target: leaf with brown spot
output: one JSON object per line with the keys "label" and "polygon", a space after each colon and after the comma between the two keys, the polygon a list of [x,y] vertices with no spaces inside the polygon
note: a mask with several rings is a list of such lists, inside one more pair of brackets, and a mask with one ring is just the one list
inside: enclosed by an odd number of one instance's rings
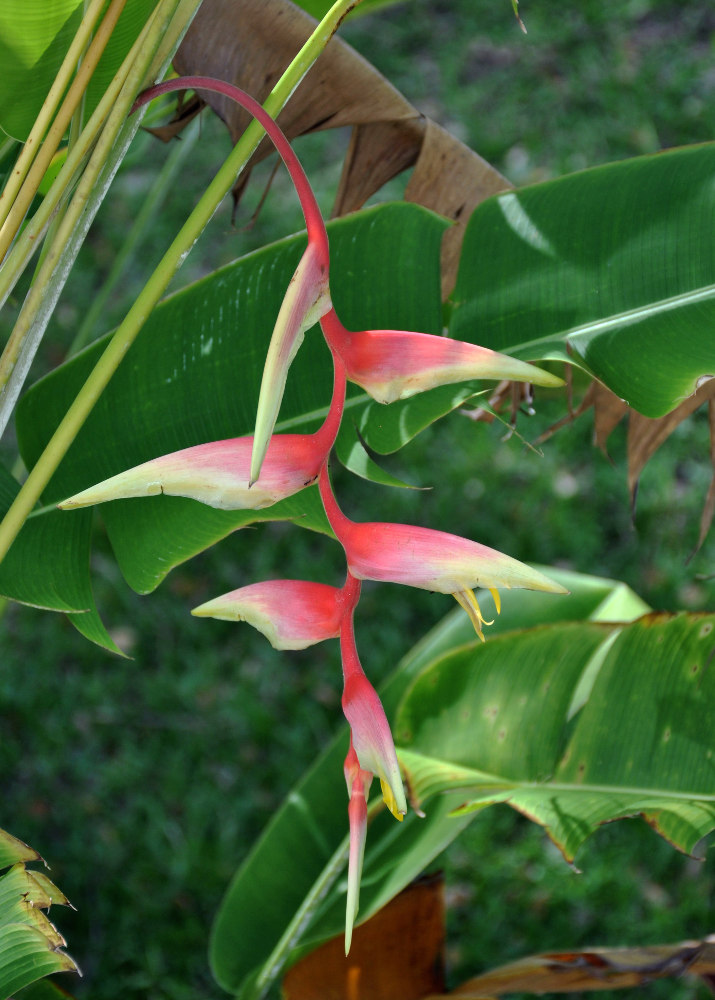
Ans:
{"label": "leaf with brown spot", "polygon": [[[415,165],[405,197],[458,222],[444,243],[443,288],[448,292],[454,284],[463,228],[474,207],[487,196],[510,188],[510,183],[474,152],[420,113],[380,73],[340,38],[334,38],[304,79],[277,120],[289,138],[326,128],[353,125],[353,134],[346,157],[333,215],[342,215],[361,207],[367,199],[397,174]],[[215,76],[241,87],[262,102],[318,22],[286,0],[204,0],[175,58],[174,65],[178,73]],[[220,95],[199,93],[226,124],[235,143],[251,120],[247,112]],[[248,179],[250,168],[272,152],[272,146],[264,139],[233,191],[238,200]]]}

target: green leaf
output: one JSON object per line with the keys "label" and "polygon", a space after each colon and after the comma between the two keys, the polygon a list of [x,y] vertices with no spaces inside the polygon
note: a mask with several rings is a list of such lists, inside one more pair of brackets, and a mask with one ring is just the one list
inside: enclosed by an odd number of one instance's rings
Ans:
{"label": "green leaf", "polygon": [[[288,239],[241,259],[167,299],[155,310],[89,417],[46,490],[44,503],[55,503],[118,472],[165,453],[204,442],[249,434],[253,431],[260,376],[274,321],[293,271],[306,243],[304,236]],[[396,327],[437,333],[442,327],[438,261],[445,221],[419,207],[400,203],[357,213],[328,226],[334,260],[331,283],[336,308],[348,328]],[[313,490],[307,490],[284,503],[260,512],[223,512],[184,499],[163,496],[110,502],[100,508],[119,562],[131,586],[142,592],[155,588],[171,568],[237,528],[257,520],[288,518],[316,530],[328,530]],[[28,468],[32,467],[107,342],[105,338],[41,381],[22,398],[17,413],[17,432],[22,456]],[[326,411],[333,382],[329,354],[318,330],[311,330],[291,367],[277,431],[309,432],[317,428]],[[367,397],[356,387],[351,387],[348,414]],[[438,416],[442,404],[431,411]]]}
{"label": "green leaf", "polygon": [[[279,974],[283,963],[291,964],[307,950],[344,929],[345,879],[335,877],[295,931],[284,938],[296,913],[327,874],[347,831],[347,802],[342,764],[347,747],[347,734],[344,729],[287,798],[235,876],[218,913],[212,933],[210,955],[214,975],[222,986],[246,999],[254,996],[260,982],[266,984]],[[410,814],[401,825],[384,813],[376,817],[369,830],[360,901],[360,920],[366,919],[413,879],[471,820],[470,814],[455,821],[448,812],[464,800],[460,792],[435,801],[425,820]],[[504,611],[490,631],[506,631],[539,621],[560,621],[598,615],[605,602],[611,602],[615,619],[619,593],[625,615],[647,609],[629,589],[612,581],[550,570],[550,575],[572,591],[566,598],[518,591],[507,596]],[[465,613],[457,608],[404,658],[393,675],[379,689],[389,719],[407,690],[433,660],[475,637]],[[485,611],[491,599],[487,593],[478,594]]]}
{"label": "green leaf", "polygon": [[38,979],[59,971],[78,971],[76,964],[65,952],[51,948],[44,934],[36,928],[25,924],[10,924],[0,928],[0,995],[7,997]]}
{"label": "green leaf", "polygon": [[16,992],[15,1000],[73,1000],[72,995],[60,987],[53,980],[43,979],[35,982],[24,988],[20,992]]}
{"label": "green leaf", "polygon": [[473,399],[483,391],[475,381],[438,387],[388,405],[381,405],[372,400],[358,397],[351,400],[344,418],[336,445],[337,455],[344,466],[360,477],[384,485],[402,487],[409,486],[385,471],[366,454],[365,446],[379,454],[386,455],[397,451],[437,420]]}
{"label": "green leaf", "polygon": [[649,417],[663,416],[694,391],[699,378],[715,374],[715,349],[712,332],[715,321],[715,257],[710,222],[715,210],[715,191],[711,182],[715,165],[715,145],[709,144],[623,161],[497,196],[479,205],[468,223],[453,300],[450,335],[530,360],[554,358],[582,365],[630,405]]}
{"label": "green leaf", "polygon": [[[48,908],[53,901],[52,896],[41,882],[35,878],[35,873],[28,870],[20,863],[9,870],[0,880],[0,928],[9,924],[26,923],[40,930],[51,947],[58,948],[65,944],[64,940],[57,930],[42,912],[42,908]],[[60,892],[50,882],[50,887],[55,893]]]}
{"label": "green leaf", "polygon": [[317,487],[313,487],[261,511],[230,511],[211,508],[189,499],[162,495],[141,500],[142,508],[141,515],[137,517],[137,503],[135,499],[121,500],[103,505],[102,511],[109,536],[121,570],[128,584],[139,593],[149,593],[157,587],[171,569],[209,547],[239,528],[266,521],[291,520],[305,528],[331,535],[330,529],[318,493]]}
{"label": "green leaf", "polygon": [[[101,622],[93,596],[89,571],[91,511],[62,512],[52,509],[31,514],[0,566],[0,596],[35,607],[68,613],[73,624],[89,639],[114,652],[121,653]],[[4,515],[20,489],[18,483],[4,467],[0,466],[0,514]]]}
{"label": "green leaf", "polygon": [[16,863],[21,862],[39,860],[40,856],[33,848],[3,830],[0,830],[0,870]]}
{"label": "green leaf", "polygon": [[343,422],[335,444],[335,453],[343,466],[361,478],[384,485],[402,488],[416,488],[392,475],[375,462],[371,456],[365,442],[357,432],[355,424],[350,424],[349,419]]}
{"label": "green leaf", "polygon": [[23,863],[17,863],[0,878],[0,995],[7,996],[49,974],[61,971],[78,971],[76,964],[62,949],[66,942],[42,911],[54,902],[67,903],[66,897],[43,874],[27,870]]}
{"label": "green leaf", "polygon": [[459,813],[503,801],[543,826],[570,862],[581,843],[602,823],[639,814],[677,848],[690,854],[699,840],[715,827],[715,798],[712,781],[715,723],[715,675],[706,668],[712,656],[715,616],[651,614],[630,625],[568,624],[507,635],[484,645],[473,644],[448,654],[423,672],[404,697],[397,716],[395,735],[411,788],[419,800],[438,791],[460,792],[467,803]]}
{"label": "green leaf", "polygon": [[[0,126],[9,135],[22,141],[26,139],[57,73],[82,18],[83,0],[5,0],[0,6],[0,62],[4,68],[0,80]],[[87,115],[91,113],[155,6],[154,0],[128,0],[107,45],[88,87],[85,107]]]}

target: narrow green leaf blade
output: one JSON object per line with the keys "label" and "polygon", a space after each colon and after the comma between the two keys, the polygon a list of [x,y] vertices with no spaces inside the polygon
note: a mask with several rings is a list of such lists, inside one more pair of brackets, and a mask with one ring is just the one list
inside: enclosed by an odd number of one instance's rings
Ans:
{"label": "narrow green leaf blade", "polygon": [[12,835],[3,830],[0,830],[0,870],[20,862],[34,861],[40,859],[40,854],[31,847]]}
{"label": "narrow green leaf blade", "polygon": [[66,942],[42,911],[54,902],[67,903],[66,898],[44,874],[27,870],[22,862],[18,862],[0,878],[0,996],[8,996],[42,977],[58,971],[78,970],[74,962],[62,949]]}

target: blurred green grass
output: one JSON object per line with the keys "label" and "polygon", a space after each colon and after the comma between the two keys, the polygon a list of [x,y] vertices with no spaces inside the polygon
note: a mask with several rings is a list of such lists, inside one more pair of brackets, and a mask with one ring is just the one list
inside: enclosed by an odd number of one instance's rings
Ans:
{"label": "blurred green grass", "polygon": [[[339,581],[342,563],[335,544],[286,525],[270,525],[238,533],[174,573],[156,594],[140,599],[124,586],[99,528],[92,565],[101,609],[133,660],[112,659],[82,640],[64,618],[8,606],[0,638],[4,826],[38,848],[78,910],[52,913],[86,975],[82,984],[63,983],[82,997],[214,998],[223,995],[210,978],[205,951],[210,922],[229,879],[276,806],[339,725],[340,673],[334,643],[296,654],[278,654],[248,628],[190,618],[189,609],[213,595],[250,581],[280,575]],[[451,128],[518,184],[673,144],[711,139],[715,133],[714,14],[700,3],[523,0],[520,8],[530,34],[519,33],[507,0],[413,1],[347,25],[344,34],[420,108]],[[687,566],[709,478],[707,420],[702,412],[681,426],[643,473],[633,524],[625,485],[625,432],[619,427],[609,444],[613,465],[591,446],[591,417],[586,414],[534,453],[498,425],[476,425],[456,413],[387,462],[393,471],[430,492],[389,491],[337,475],[336,487],[352,515],[423,523],[468,535],[523,559],[624,579],[655,608],[713,608],[713,536]],[[552,948],[673,941],[708,933],[715,876],[712,856],[704,865],[679,856],[640,822],[622,822],[599,832],[578,855],[579,876],[564,865],[540,830],[501,806],[483,813],[443,860],[449,885],[451,981],[525,953]],[[165,148],[144,135],[118,179],[58,310],[38,367],[57,363],[129,227]],[[444,596],[366,585],[356,624],[365,669],[377,680],[454,604]],[[103,331],[118,321],[229,145],[218,123],[206,118],[195,154],[103,318]],[[223,206],[181,274],[183,284],[236,255],[301,227],[297,201],[280,171],[261,216],[251,231],[232,229],[230,204]],[[308,137],[296,144],[327,212],[337,181],[345,133]],[[535,416],[519,420],[519,432],[530,441],[565,412],[563,395],[537,395]],[[687,982],[652,984],[642,995],[682,999],[702,994]],[[237,218],[240,227],[251,217],[270,167],[260,169]]]}

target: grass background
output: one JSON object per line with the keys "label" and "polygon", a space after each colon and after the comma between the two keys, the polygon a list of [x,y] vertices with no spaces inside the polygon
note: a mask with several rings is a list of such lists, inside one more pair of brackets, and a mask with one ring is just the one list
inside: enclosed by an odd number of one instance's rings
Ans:
{"label": "grass background", "polygon": [[[248,628],[189,618],[191,606],[242,583],[275,575],[337,579],[341,569],[337,546],[291,527],[275,525],[240,532],[172,574],[156,594],[140,599],[125,587],[99,528],[92,566],[101,609],[132,660],[113,659],[83,641],[63,618],[8,605],[0,635],[3,793],[1,825],[40,849],[78,910],[53,913],[86,977],[64,985],[83,997],[215,998],[223,995],[206,968],[206,942],[211,921],[230,877],[280,801],[339,725],[340,666],[333,643],[300,654],[278,654]],[[529,34],[519,32],[507,0],[411,1],[347,24],[343,34],[420,108],[459,135],[516,183],[529,183],[594,164],[715,136],[714,13],[700,2],[522,0],[521,9]],[[610,462],[591,446],[591,418],[587,414],[534,454],[497,426],[475,425],[455,413],[398,455],[393,470],[434,490],[418,494],[355,483],[350,502],[354,515],[413,521],[459,531],[524,559],[624,579],[655,608],[713,608],[713,536],[687,566],[709,477],[706,417],[703,412],[681,426],[643,473],[634,521],[626,493],[624,429],[613,434]],[[537,950],[655,942],[702,936],[711,930],[715,865],[682,858],[638,820],[602,829],[576,857],[583,874],[570,871],[539,829],[501,806],[484,812],[445,857],[450,913],[448,961],[452,985],[485,967]],[[37,370],[58,363],[118,251],[167,149],[145,135],[139,140],[95,226],[58,310]],[[377,681],[453,603],[447,597],[371,585],[359,606],[358,639],[366,667]],[[192,156],[105,311],[97,334],[116,324],[229,146],[218,122],[206,118]],[[256,225],[240,229],[252,216],[270,167],[261,167],[232,228],[229,204],[223,207],[181,273],[182,284],[241,253],[301,227],[296,198],[280,172]],[[295,144],[328,211],[348,135],[329,132]],[[562,396],[537,396],[536,414],[520,422],[520,433],[531,440],[565,411]],[[652,984],[641,995],[682,999],[706,994],[687,982]]]}

